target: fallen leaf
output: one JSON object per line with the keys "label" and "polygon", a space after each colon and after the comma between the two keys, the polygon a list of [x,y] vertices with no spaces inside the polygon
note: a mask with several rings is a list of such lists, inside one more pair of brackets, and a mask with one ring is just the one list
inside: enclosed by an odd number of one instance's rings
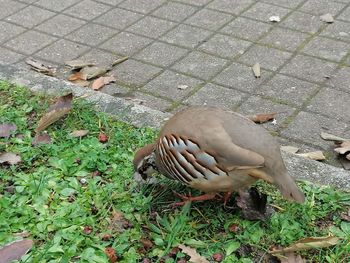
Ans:
{"label": "fallen leaf", "polygon": [[300,153],[295,155],[297,155],[303,157],[308,158],[312,160],[321,161],[326,159],[326,158],[323,153],[322,151],[313,151],[315,152]]}
{"label": "fallen leaf", "polygon": [[83,230],[84,234],[87,234],[88,235],[92,233],[93,232],[93,228],[90,226],[85,226]]}
{"label": "fallen leaf", "polygon": [[267,196],[264,194],[260,194],[255,187],[251,187],[248,191],[242,192],[241,191],[239,195],[237,198],[237,206],[241,208],[241,210],[243,218],[250,220],[265,220],[271,216],[271,214],[275,211],[268,205],[267,204]]}
{"label": "fallen leaf", "polygon": [[113,211],[110,218],[109,217],[109,222],[108,229],[112,231],[114,233],[120,233],[122,232],[128,227],[129,223],[124,217],[124,216],[121,212],[117,211]]}
{"label": "fallen leaf", "polygon": [[220,253],[216,253],[212,255],[213,260],[216,262],[222,262],[223,258],[223,255]]}
{"label": "fallen leaf", "polygon": [[88,80],[93,78],[98,77],[106,73],[108,70],[109,69],[95,66],[89,66],[81,69],[80,71],[82,75],[82,79],[84,80]]}
{"label": "fallen leaf", "polygon": [[71,134],[70,132],[70,136],[75,137],[82,137],[88,134],[89,132],[89,130],[77,130],[73,131]]}
{"label": "fallen leaf", "polygon": [[320,15],[320,20],[327,23],[333,23],[334,21],[334,19],[332,15],[328,13],[326,14],[325,14],[321,16]]}
{"label": "fallen leaf", "polygon": [[137,104],[143,105],[142,104],[146,101],[144,100],[132,97],[126,97],[123,99],[128,100],[129,100]]}
{"label": "fallen leaf", "polygon": [[345,139],[341,137],[331,134],[323,132],[322,131],[320,135],[322,139],[327,140],[339,142],[348,141],[350,141],[349,139]]}
{"label": "fallen leaf", "polygon": [[80,69],[87,66],[94,66],[95,64],[91,62],[86,61],[77,59],[78,60],[73,60],[67,61],[66,60],[65,65],[70,67],[73,70]]}
{"label": "fallen leaf", "polygon": [[269,252],[272,254],[284,253],[298,251],[303,250],[307,250],[317,248],[321,248],[333,246],[337,244],[339,240],[339,238],[334,236],[328,236],[326,237],[312,237],[301,239],[293,244],[285,248],[273,250]]}
{"label": "fallen leaf", "polygon": [[80,79],[76,79],[76,80],[71,81],[72,83],[81,87],[86,87],[90,85],[90,82],[85,80]]}
{"label": "fallen leaf", "polygon": [[269,21],[274,22],[280,22],[280,17],[276,15],[274,16],[269,17]]}
{"label": "fallen leaf", "polygon": [[128,60],[129,57],[125,56],[127,57],[123,57],[116,60],[112,63],[112,67],[117,65],[118,64],[119,64],[127,60]]}
{"label": "fallen leaf", "polygon": [[47,112],[43,115],[39,121],[38,126],[36,129],[37,133],[42,131],[47,128],[47,127],[61,118],[69,112],[71,108],[73,97],[73,95],[74,94],[70,93],[66,95],[59,97],[55,103],[51,105],[50,106]]}
{"label": "fallen leaf", "polygon": [[307,262],[299,255],[296,255],[294,252],[291,252],[287,253],[280,258],[281,262],[282,263],[303,263]]}
{"label": "fallen leaf", "polygon": [[231,224],[228,228],[229,231],[233,233],[237,233],[239,229],[239,228],[238,224]]}
{"label": "fallen leaf", "polygon": [[87,81],[83,79],[85,78],[84,77],[82,72],[76,72],[72,74],[68,77],[68,80],[74,82],[72,81],[82,80]]}
{"label": "fallen leaf", "polygon": [[56,71],[55,67],[49,66],[44,65],[41,61],[30,58],[29,58],[25,60],[26,63],[32,67],[30,68],[40,73],[42,73],[46,75],[53,76],[55,75]]}
{"label": "fallen leaf", "polygon": [[249,119],[256,123],[264,123],[274,119],[276,114],[277,114],[276,112],[274,113],[259,114],[255,115],[247,116]]}
{"label": "fallen leaf", "polygon": [[91,89],[98,90],[104,86],[108,84],[116,81],[115,77],[111,76],[108,76],[104,77],[99,77],[98,79],[94,80],[91,87],[93,88]]}
{"label": "fallen leaf", "polygon": [[255,63],[257,64],[254,64],[252,68],[254,75],[256,78],[260,78],[261,76],[260,64],[259,63]]}
{"label": "fallen leaf", "polygon": [[29,239],[25,239],[17,241],[7,244],[0,248],[0,262],[11,262],[15,260],[20,260],[22,256],[26,254],[31,248],[33,245],[33,241]]}
{"label": "fallen leaf", "polygon": [[336,148],[333,150],[338,153],[343,155],[349,152],[350,152],[350,141],[346,141],[342,142],[339,146],[341,146]]}
{"label": "fallen leaf", "polygon": [[346,221],[350,222],[350,209],[349,207],[347,213],[341,213],[340,215],[341,219],[345,220]]}
{"label": "fallen leaf", "polygon": [[299,150],[299,148],[292,146],[281,146],[280,149],[286,152],[292,153],[294,154],[298,152]]}
{"label": "fallen leaf", "polygon": [[4,124],[0,124],[0,138],[7,138],[17,130],[17,129],[16,125],[12,124],[8,124],[6,123]]}
{"label": "fallen leaf", "polygon": [[103,133],[99,133],[98,139],[100,140],[98,141],[104,143],[108,141],[108,136],[107,135]]}
{"label": "fallen leaf", "polygon": [[51,142],[51,136],[50,138],[49,134],[45,133],[43,134],[37,134],[32,142],[32,145],[35,146],[39,144],[50,144]]}
{"label": "fallen leaf", "polygon": [[141,238],[140,241],[146,250],[148,250],[153,247],[153,245],[152,241],[149,241],[151,240],[145,238]]}
{"label": "fallen leaf", "polygon": [[116,262],[117,262],[118,258],[117,258],[115,250],[111,247],[106,247],[105,249],[105,253],[107,256],[109,260],[109,262],[113,263]]}
{"label": "fallen leaf", "polygon": [[188,85],[178,85],[177,89],[178,88],[180,90],[186,90],[188,87]]}
{"label": "fallen leaf", "polygon": [[17,164],[21,162],[21,157],[18,155],[14,153],[8,152],[4,152],[6,153],[0,153],[0,164],[5,163],[12,165]]}
{"label": "fallen leaf", "polygon": [[189,262],[196,263],[209,263],[209,261],[203,257],[194,249],[181,244],[178,246],[182,251],[182,252],[190,256]]}

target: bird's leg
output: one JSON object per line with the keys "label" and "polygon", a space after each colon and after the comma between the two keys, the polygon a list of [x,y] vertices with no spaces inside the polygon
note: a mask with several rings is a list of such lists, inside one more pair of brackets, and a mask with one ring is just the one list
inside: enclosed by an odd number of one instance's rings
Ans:
{"label": "bird's leg", "polygon": [[186,196],[178,193],[174,191],[172,192],[178,197],[184,201],[180,202],[177,202],[172,205],[175,206],[180,206],[184,205],[188,202],[195,201],[201,201],[210,200],[215,198],[217,194],[215,193],[208,193],[203,195],[197,196],[191,197],[193,196]]}
{"label": "bird's leg", "polygon": [[232,195],[232,192],[226,192],[223,197],[224,205],[225,207],[227,203],[228,202]]}

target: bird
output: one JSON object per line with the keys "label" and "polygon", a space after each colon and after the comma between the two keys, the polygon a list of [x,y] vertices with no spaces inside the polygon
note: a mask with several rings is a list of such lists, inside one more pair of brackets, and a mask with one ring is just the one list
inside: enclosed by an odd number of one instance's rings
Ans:
{"label": "bird", "polygon": [[275,185],[280,191],[284,198],[300,203],[304,203],[305,197],[293,179],[288,173],[280,152],[280,147],[276,139],[265,129],[239,113],[213,106],[191,106],[172,116],[163,126],[156,141],[146,145],[135,152],[133,163],[135,172],[139,174],[145,180],[154,173],[158,172],[169,178],[180,182],[185,185],[203,192],[200,196],[179,196],[186,201],[201,201],[213,199],[220,193],[225,193],[225,203],[232,192],[240,192],[254,184],[259,179]]}

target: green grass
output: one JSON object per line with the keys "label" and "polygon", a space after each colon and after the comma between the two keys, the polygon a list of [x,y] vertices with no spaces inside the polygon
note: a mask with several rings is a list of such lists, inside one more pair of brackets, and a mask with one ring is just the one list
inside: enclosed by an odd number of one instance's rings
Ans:
{"label": "green grass", "polygon": [[[271,246],[286,246],[303,237],[334,235],[341,237],[341,242],[333,247],[300,252],[302,256],[312,262],[350,262],[350,224],[340,220],[340,213],[350,205],[350,194],[327,187],[315,186],[307,182],[301,185],[307,197],[307,202],[302,205],[291,203],[282,199],[274,187],[261,183],[257,186],[269,195],[269,202],[285,210],[276,212],[268,221],[253,222],[242,219],[238,209],[224,208],[220,202],[195,203],[175,209],[168,205],[176,200],[170,189],[185,193],[189,190],[162,177],[156,185],[139,186],[132,178],[133,174],[132,161],[135,149],[154,139],[157,133],[150,129],[138,129],[123,123],[115,121],[103,114],[94,111],[92,106],[80,99],[75,99],[72,109],[68,116],[51,125],[47,130],[53,143],[32,146],[37,121],[47,108],[51,98],[34,96],[25,89],[0,81],[0,123],[13,123],[17,125],[17,132],[20,136],[0,139],[0,152],[13,152],[22,156],[22,163],[12,166],[0,165],[0,246],[16,239],[14,234],[26,231],[35,244],[29,254],[22,258],[22,262],[109,262],[103,250],[107,247],[114,248],[120,262],[141,262],[146,257],[152,262],[175,262],[179,259],[184,259],[185,255],[172,249],[181,243],[196,248],[199,253],[209,260],[215,252],[224,255],[224,262],[258,262],[267,252]],[[68,134],[77,129],[88,129],[90,134],[82,138],[73,138]],[[111,223],[112,212],[123,213],[125,221]],[[109,140],[104,144],[99,142],[98,137],[99,132],[107,133]],[[139,238],[150,240],[153,244],[151,248],[143,246]],[[232,225],[237,225],[237,231],[229,231]],[[112,235],[110,239],[103,238],[106,234]],[[85,179],[87,183],[83,184],[81,178]]]}

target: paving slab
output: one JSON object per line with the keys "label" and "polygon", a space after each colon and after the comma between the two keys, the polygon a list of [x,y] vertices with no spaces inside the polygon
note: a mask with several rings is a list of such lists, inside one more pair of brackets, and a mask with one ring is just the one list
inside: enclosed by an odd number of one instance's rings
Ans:
{"label": "paving slab", "polygon": [[[0,0],[0,64],[15,65],[21,68],[30,69],[25,60],[30,57],[57,67],[57,78],[61,81],[67,78],[68,73],[64,61],[78,58],[92,61],[102,66],[110,66],[116,59],[128,56],[128,60],[113,67],[108,74],[116,76],[117,81],[93,93],[87,88],[80,88],[80,92],[91,94],[97,100],[107,95],[105,109],[120,116],[127,114],[142,118],[138,121],[132,116],[124,116],[122,120],[131,120],[140,126],[144,115],[127,110],[134,104],[139,110],[149,108],[155,112],[167,115],[194,104],[217,105],[226,108],[243,111],[248,114],[261,113],[257,111],[279,111],[277,125],[268,123],[264,125],[283,141],[297,144],[306,149],[324,149],[329,151],[329,143],[319,138],[320,130],[346,136],[350,131],[349,107],[350,81],[350,0],[342,0],[151,0]],[[261,65],[261,77],[256,79],[250,67],[257,62]],[[320,14],[331,13],[335,20],[330,24],[320,21]],[[271,15],[279,15],[281,22],[268,21]],[[330,154],[329,163],[336,163],[335,155]],[[47,81],[41,84],[52,86],[52,81]],[[122,101],[131,106],[119,106]],[[150,120],[146,118],[145,123],[150,124]],[[36,76],[35,81],[41,80]]]}

